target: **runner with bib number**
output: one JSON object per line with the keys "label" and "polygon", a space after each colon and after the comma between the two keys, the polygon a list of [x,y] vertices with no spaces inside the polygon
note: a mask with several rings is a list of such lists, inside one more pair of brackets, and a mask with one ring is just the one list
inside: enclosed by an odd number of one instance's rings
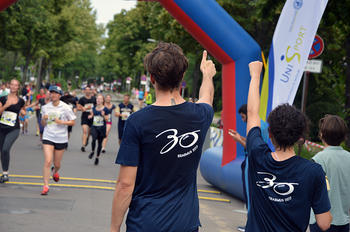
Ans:
{"label": "runner with bib number", "polygon": [[96,140],[98,144],[97,152],[94,164],[97,165],[99,164],[99,159],[102,148],[102,143],[104,139],[106,136],[106,122],[108,119],[108,110],[104,105],[104,98],[102,94],[98,94],[96,100],[96,106],[92,108],[92,111],[88,118],[93,120],[93,123],[91,129],[92,141],[91,145],[92,149],[92,152],[88,155],[89,159],[92,159],[95,153]]}
{"label": "runner with bib number", "polygon": [[116,110],[115,115],[117,117],[119,117],[118,126],[118,132],[119,140],[119,144],[121,144],[121,142],[125,125],[125,123],[128,118],[134,111],[134,106],[129,102],[130,98],[130,97],[127,93],[124,97],[123,102],[119,104]]}
{"label": "runner with bib number", "polygon": [[25,103],[23,99],[18,96],[18,92],[20,85],[18,80],[12,79],[10,85],[10,94],[7,96],[0,97],[0,139],[1,161],[3,174],[0,178],[0,183],[7,182],[9,180],[8,175],[9,164],[10,158],[10,150],[13,144],[16,140],[18,138],[20,129],[19,122],[19,112],[25,113],[24,105]]}

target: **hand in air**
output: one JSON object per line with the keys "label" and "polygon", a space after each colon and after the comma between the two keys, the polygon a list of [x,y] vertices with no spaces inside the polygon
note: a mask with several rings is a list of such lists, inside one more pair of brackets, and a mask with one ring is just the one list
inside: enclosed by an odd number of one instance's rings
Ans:
{"label": "hand in air", "polygon": [[211,78],[216,74],[216,69],[214,64],[212,60],[207,60],[207,51],[205,50],[204,49],[202,59],[200,67],[200,69],[204,77],[205,76]]}
{"label": "hand in air", "polygon": [[249,63],[249,69],[251,78],[252,77],[260,77],[260,76],[262,69],[263,65],[262,62],[258,61],[254,61],[254,62]]}

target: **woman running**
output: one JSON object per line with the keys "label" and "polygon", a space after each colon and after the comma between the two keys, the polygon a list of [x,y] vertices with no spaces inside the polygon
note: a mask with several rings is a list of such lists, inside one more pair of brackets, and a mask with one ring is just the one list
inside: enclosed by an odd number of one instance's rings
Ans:
{"label": "woman running", "polygon": [[18,91],[20,87],[20,83],[17,79],[12,79],[10,85],[10,91],[9,95],[1,97],[0,98],[0,139],[1,161],[3,174],[0,178],[0,183],[7,182],[9,180],[8,175],[9,164],[10,158],[10,150],[13,144],[19,136],[20,129],[19,122],[19,112],[25,113],[24,105],[25,103],[23,99],[18,96]]}
{"label": "woman running", "polygon": [[105,153],[105,150],[108,139],[109,133],[111,129],[112,125],[112,114],[114,110],[116,107],[115,105],[111,103],[111,100],[112,98],[110,94],[107,94],[105,98],[105,104],[104,104],[107,109],[106,115],[108,115],[108,119],[106,123],[106,136],[104,140],[103,139],[102,149],[102,153]]}
{"label": "woman running", "polygon": [[59,175],[58,170],[60,169],[60,165],[63,155],[64,151],[68,144],[68,135],[67,126],[73,126],[75,123],[76,116],[68,105],[60,100],[62,93],[61,88],[57,86],[51,86],[49,90],[50,94],[51,102],[50,102],[42,107],[42,123],[44,127],[43,140],[43,146],[44,156],[45,160],[43,168],[43,177],[44,185],[42,190],[41,195],[47,195],[49,191],[50,168],[51,168],[53,162],[54,166],[51,170],[53,173],[52,177],[55,182],[59,182]]}
{"label": "woman running", "polygon": [[106,136],[106,121],[108,120],[107,109],[104,105],[104,98],[102,94],[98,94],[96,100],[96,106],[93,107],[91,114],[87,117],[90,119],[94,118],[93,119],[93,123],[91,128],[92,142],[92,152],[88,155],[89,159],[92,159],[94,155],[96,143],[96,139],[98,141],[97,156],[96,156],[94,164],[98,165],[99,161],[99,157],[102,149],[102,144],[103,140]]}

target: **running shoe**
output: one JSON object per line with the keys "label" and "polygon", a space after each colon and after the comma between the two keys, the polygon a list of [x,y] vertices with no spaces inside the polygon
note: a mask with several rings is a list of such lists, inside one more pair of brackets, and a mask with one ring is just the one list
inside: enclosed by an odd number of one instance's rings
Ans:
{"label": "running shoe", "polygon": [[48,195],[49,189],[49,187],[47,186],[43,186],[43,191],[42,189],[41,195]]}
{"label": "running shoe", "polygon": [[60,177],[58,172],[54,173],[54,167],[52,167],[51,170],[53,174],[52,175],[53,180],[56,182],[58,182]]}
{"label": "running shoe", "polygon": [[102,148],[101,152],[104,153],[106,152],[104,148]]}
{"label": "running shoe", "polygon": [[237,229],[237,231],[244,232],[245,232],[245,226],[238,226]]}
{"label": "running shoe", "polygon": [[96,158],[94,164],[97,165],[99,164],[99,158]]}
{"label": "running shoe", "polygon": [[88,157],[90,159],[92,159],[94,155],[94,152],[91,152]]}
{"label": "running shoe", "polygon": [[83,145],[81,148],[82,153],[83,152],[85,152],[85,147]]}
{"label": "running shoe", "polygon": [[4,183],[8,181],[9,181],[9,179],[7,174],[3,174],[0,178],[0,183]]}

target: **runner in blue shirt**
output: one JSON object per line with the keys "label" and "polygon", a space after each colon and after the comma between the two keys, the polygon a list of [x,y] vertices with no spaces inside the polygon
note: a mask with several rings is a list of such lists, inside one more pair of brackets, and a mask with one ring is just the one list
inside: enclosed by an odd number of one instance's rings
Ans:
{"label": "runner in blue shirt", "polygon": [[115,111],[115,116],[118,117],[119,117],[118,124],[118,131],[119,143],[120,145],[122,140],[125,124],[126,121],[129,117],[134,111],[134,106],[129,102],[130,98],[131,97],[127,94],[125,94],[124,97],[123,102],[119,104]]}
{"label": "runner in blue shirt", "polygon": [[[145,66],[151,77],[151,82],[155,88],[157,102],[133,114],[127,120],[122,142],[119,150],[116,162],[121,165],[113,201],[111,232],[119,231],[126,211],[130,209],[126,220],[127,231],[138,232],[197,232],[200,225],[199,216],[199,205],[196,182],[198,166],[202,151],[202,147],[208,129],[212,121],[213,115],[212,103],[214,94],[214,88],[212,79],[216,72],[213,62],[207,59],[207,52],[203,53],[201,68],[203,79],[199,94],[200,98],[197,103],[186,102],[179,93],[179,87],[188,66],[187,60],[179,46],[171,43],[160,43],[145,59]],[[163,60],[167,60],[167,66],[163,65]]]}
{"label": "runner in blue shirt", "polygon": [[262,62],[253,62],[249,64],[251,79],[248,96],[247,113],[247,136],[246,145],[248,156],[247,162],[248,170],[247,183],[245,183],[247,190],[248,218],[246,228],[247,232],[292,232],[307,231],[311,207],[316,215],[316,220],[319,227],[323,230],[329,229],[332,218],[330,211],[330,203],[328,198],[325,174],[320,165],[295,155],[294,149],[294,145],[300,138],[304,138],[307,126],[306,117],[299,111],[286,103],[277,107],[269,114],[268,118],[270,138],[275,148],[275,152],[271,152],[267,144],[263,139],[260,127],[259,106],[260,102],[259,95],[260,76],[262,67]]}

